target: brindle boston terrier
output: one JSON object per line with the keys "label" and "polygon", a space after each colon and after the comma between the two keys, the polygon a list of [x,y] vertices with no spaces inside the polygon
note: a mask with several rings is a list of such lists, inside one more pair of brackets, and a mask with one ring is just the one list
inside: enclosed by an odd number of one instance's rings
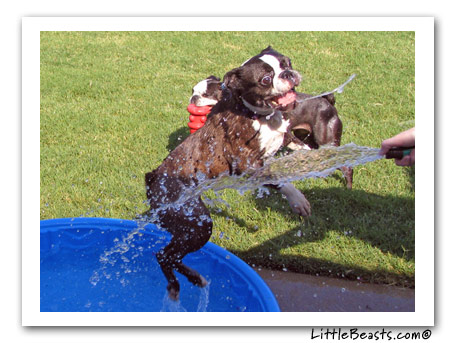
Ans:
{"label": "brindle boston terrier", "polygon": [[[286,109],[282,115],[290,121],[288,131],[284,136],[283,145],[293,150],[306,149],[316,149],[323,145],[330,145],[339,146],[341,142],[342,130],[342,124],[335,106],[335,98],[333,94],[328,94],[321,97],[305,100],[312,97],[311,95],[297,92],[297,100],[292,109]],[[222,83],[219,78],[212,75],[196,84],[192,90],[192,95],[189,102],[197,106],[214,106],[222,97]],[[341,169],[345,178],[347,188],[352,190],[353,176],[353,170],[349,167],[342,167]],[[307,214],[295,211],[302,215]],[[290,202],[293,209],[294,203]],[[287,187],[293,187],[291,184]]]}
{"label": "brindle boston terrier", "polygon": [[[190,282],[201,287],[207,286],[207,280],[196,271],[183,264],[182,259],[189,253],[197,251],[206,244],[212,233],[212,222],[209,211],[198,195],[182,204],[173,205],[179,198],[184,189],[198,184],[202,179],[202,175],[206,178],[215,178],[223,173],[240,174],[248,168],[254,168],[262,166],[265,159],[274,155],[283,143],[291,121],[282,114],[295,105],[296,95],[294,89],[301,81],[301,75],[292,68],[289,58],[268,47],[259,54],[246,61],[243,65],[228,72],[223,78],[222,97],[213,108],[204,126],[189,136],[177,147],[168,156],[159,167],[145,176],[147,197],[150,205],[151,216],[156,224],[170,232],[172,236],[170,243],[156,255],[161,268],[168,282],[167,289],[171,299],[178,300],[180,287],[174,269],[188,278]],[[310,206],[303,194],[294,188],[287,185],[279,188],[305,215],[309,214]]]}

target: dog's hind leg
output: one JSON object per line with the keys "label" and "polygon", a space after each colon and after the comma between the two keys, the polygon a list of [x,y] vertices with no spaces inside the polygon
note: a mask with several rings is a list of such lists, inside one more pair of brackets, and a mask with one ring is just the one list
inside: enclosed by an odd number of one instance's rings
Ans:
{"label": "dog's hind leg", "polygon": [[[331,116],[331,118],[326,125],[320,125],[316,126],[316,132],[314,132],[314,136],[320,138],[316,141],[320,145],[324,145],[329,144],[335,146],[340,146],[343,128],[341,120],[336,116]],[[342,171],[342,172],[346,182],[346,186],[348,189],[352,189],[353,179],[353,169],[350,167],[343,167],[339,169]]]}
{"label": "dog's hind leg", "polygon": [[176,263],[176,270],[180,273],[186,276],[187,279],[193,284],[199,287],[205,287],[208,283],[206,279],[199,273],[195,270],[185,265],[181,262],[182,263]]}
{"label": "dog's hind leg", "polygon": [[174,226],[172,230],[172,240],[162,251],[157,254],[157,258],[163,272],[168,281],[167,289],[171,299],[175,300],[179,299],[180,285],[174,273],[175,270],[184,275],[191,283],[200,287],[205,287],[207,283],[206,279],[195,270],[183,264],[182,259],[188,254],[196,251],[203,247],[211,237],[213,224],[208,210],[200,199],[196,206],[192,206],[192,216],[180,216],[179,225]]}
{"label": "dog's hind leg", "polygon": [[156,256],[163,273],[168,281],[167,290],[171,299],[175,300],[179,300],[180,285],[174,272],[174,269],[185,276],[193,284],[200,287],[205,287],[207,283],[206,279],[199,273],[195,270],[183,264],[182,260],[187,254],[198,250],[205,245],[211,235],[211,229],[209,229],[208,238],[204,240],[199,240],[198,245],[191,244],[181,236],[179,237],[174,236],[169,244],[160,252]]}
{"label": "dog's hind leg", "polygon": [[178,300],[179,296],[180,286],[173,269],[174,269],[174,263],[173,259],[177,257],[174,256],[175,244],[172,240],[163,250],[156,254],[157,260],[160,266],[162,271],[168,282],[167,289],[169,296],[172,300]]}
{"label": "dog's hind leg", "polygon": [[[342,124],[338,117],[338,119],[335,125],[334,124],[333,133],[333,140],[332,144],[336,146],[340,146],[342,133]],[[346,181],[346,186],[348,189],[352,189],[353,183],[353,169],[350,167],[341,167],[340,169]]]}
{"label": "dog's hind leg", "polygon": [[353,168],[349,167],[341,167],[341,170],[346,181],[346,185],[348,189],[352,189],[353,177]]}
{"label": "dog's hind leg", "polygon": [[185,252],[175,265],[177,271],[185,276],[193,284],[200,287],[205,287],[207,283],[206,279],[198,272],[182,263],[182,258],[189,253],[194,252],[202,248],[209,240],[211,236],[213,224],[208,210],[204,205],[199,209],[203,210],[204,214],[199,216],[200,220],[190,228],[185,236],[184,245],[183,249]]}

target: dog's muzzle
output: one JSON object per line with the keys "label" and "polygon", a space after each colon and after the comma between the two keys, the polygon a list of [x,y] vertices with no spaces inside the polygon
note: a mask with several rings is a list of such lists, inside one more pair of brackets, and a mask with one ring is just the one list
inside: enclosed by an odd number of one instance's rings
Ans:
{"label": "dog's muzzle", "polygon": [[298,86],[301,81],[301,77],[300,74],[294,71],[290,70],[285,70],[279,74],[279,78],[285,80],[289,81],[292,85],[292,88],[296,86]]}

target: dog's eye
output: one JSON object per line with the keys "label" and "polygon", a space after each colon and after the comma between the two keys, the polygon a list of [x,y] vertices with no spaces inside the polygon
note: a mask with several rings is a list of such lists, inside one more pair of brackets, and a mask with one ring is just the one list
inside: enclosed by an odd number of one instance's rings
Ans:
{"label": "dog's eye", "polygon": [[271,84],[272,80],[271,76],[270,75],[266,75],[262,78],[261,83],[262,85],[269,86]]}

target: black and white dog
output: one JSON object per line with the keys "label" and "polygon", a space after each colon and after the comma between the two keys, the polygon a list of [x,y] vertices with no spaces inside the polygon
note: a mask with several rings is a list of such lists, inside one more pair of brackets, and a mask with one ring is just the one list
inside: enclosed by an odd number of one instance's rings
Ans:
{"label": "black and white dog", "polygon": [[[212,220],[209,212],[199,196],[177,206],[169,206],[178,200],[183,190],[200,182],[202,174],[207,178],[214,178],[223,173],[240,174],[247,169],[262,166],[266,158],[273,156],[282,145],[292,121],[284,116],[284,111],[293,107],[296,100],[295,88],[301,81],[301,75],[292,68],[289,58],[268,47],[259,54],[251,58],[241,66],[230,71],[224,77],[220,98],[212,109],[204,126],[188,137],[177,147],[168,156],[157,169],[145,175],[146,191],[151,213],[157,225],[173,234],[170,243],[156,256],[168,283],[167,289],[171,299],[178,299],[180,286],[174,272],[175,270],[186,276],[189,281],[197,286],[204,287],[208,282],[200,274],[182,263],[184,256],[201,248],[210,238],[212,231]],[[280,189],[298,213],[309,214],[310,206],[303,194],[290,185],[284,185]]]}
{"label": "black and white dog", "polygon": [[222,98],[222,83],[219,77],[212,75],[207,78],[197,83],[192,89],[192,96],[188,102],[197,106],[213,106],[217,104]]}
{"label": "black and white dog", "polygon": [[[339,146],[341,142],[342,130],[342,124],[335,106],[335,99],[333,94],[329,94],[321,97],[305,100],[312,97],[310,94],[296,93],[297,100],[293,107],[284,110],[283,115],[289,122],[288,130],[284,136],[283,146],[287,147],[293,150],[306,149],[316,149],[323,145],[330,145]],[[199,82],[193,88],[190,103],[199,106],[215,106],[222,97],[222,83],[218,77],[211,76]],[[352,189],[353,177],[353,169],[348,167],[342,167],[342,171],[346,181],[346,185],[348,189]],[[295,211],[302,215],[306,215],[304,212]],[[291,203],[293,210],[295,204]],[[293,187],[291,184],[287,187]]]}

